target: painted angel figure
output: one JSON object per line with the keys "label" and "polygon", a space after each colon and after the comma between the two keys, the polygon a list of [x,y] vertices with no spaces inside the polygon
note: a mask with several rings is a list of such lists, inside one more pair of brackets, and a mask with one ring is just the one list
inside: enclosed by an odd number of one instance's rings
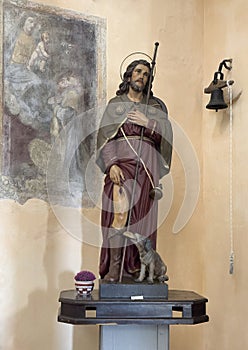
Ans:
{"label": "painted angel figure", "polygon": [[48,60],[50,56],[48,52],[48,45],[50,38],[49,33],[46,31],[41,34],[41,40],[37,45],[30,58],[27,68],[30,70],[33,68],[37,68],[40,72],[45,72],[45,68]]}

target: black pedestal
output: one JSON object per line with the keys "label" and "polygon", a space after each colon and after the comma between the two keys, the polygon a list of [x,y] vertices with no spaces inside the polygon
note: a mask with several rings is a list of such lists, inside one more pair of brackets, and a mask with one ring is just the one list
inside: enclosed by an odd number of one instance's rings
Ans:
{"label": "black pedestal", "polygon": [[128,299],[105,299],[99,298],[98,290],[93,291],[92,295],[87,297],[79,296],[75,290],[61,291],[59,300],[61,304],[60,312],[57,321],[74,324],[103,324],[108,323],[125,324],[195,324],[209,321],[206,312],[206,305],[207,299],[191,291],[185,291],[169,290],[167,299],[132,300]]}
{"label": "black pedestal", "polygon": [[[207,299],[191,291],[185,291],[169,290],[167,299],[149,298],[142,300],[133,300],[129,298],[100,298],[98,290],[93,291],[92,295],[84,297],[78,295],[75,290],[61,291],[59,299],[61,306],[57,321],[77,325],[100,325],[100,350],[126,350],[128,345],[128,349],[135,350],[145,350],[149,349],[160,350],[169,350],[169,325],[186,324],[191,325],[206,322],[209,320],[206,310]],[[141,340],[138,348],[136,338]]]}

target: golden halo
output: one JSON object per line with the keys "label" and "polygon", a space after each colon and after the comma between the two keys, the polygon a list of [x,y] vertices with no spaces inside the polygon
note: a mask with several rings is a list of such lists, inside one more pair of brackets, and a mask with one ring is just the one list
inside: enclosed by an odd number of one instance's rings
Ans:
{"label": "golden halo", "polygon": [[[149,55],[142,52],[137,51],[130,54],[124,58],[120,66],[120,77],[122,81],[124,80],[123,77],[124,73],[126,73],[123,70],[124,63],[126,67],[132,62],[135,60],[137,60],[142,59],[141,55],[145,56],[147,60],[148,57],[150,61],[149,63],[151,64],[152,60],[152,59]],[[139,56],[136,58],[134,58],[132,56],[136,56],[135,55]],[[130,59],[131,57],[133,59]],[[128,61],[128,62],[125,61],[129,60]],[[155,71],[154,74],[155,76]]]}

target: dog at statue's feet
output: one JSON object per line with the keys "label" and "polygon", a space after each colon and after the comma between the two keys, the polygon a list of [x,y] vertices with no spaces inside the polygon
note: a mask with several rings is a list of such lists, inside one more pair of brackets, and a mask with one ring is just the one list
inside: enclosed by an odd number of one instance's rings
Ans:
{"label": "dog at statue's feet", "polygon": [[147,281],[152,284],[156,279],[161,283],[168,280],[168,276],[166,275],[167,267],[158,253],[152,248],[152,244],[150,238],[145,238],[141,235],[137,233],[125,232],[124,235],[130,239],[136,246],[139,252],[140,260],[141,264],[141,268],[139,276],[135,281],[138,282],[142,282],[145,278],[148,273]]}

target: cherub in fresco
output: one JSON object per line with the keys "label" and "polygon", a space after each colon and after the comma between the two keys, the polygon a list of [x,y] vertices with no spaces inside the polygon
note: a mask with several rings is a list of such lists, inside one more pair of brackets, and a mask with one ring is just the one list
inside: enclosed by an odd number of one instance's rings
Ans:
{"label": "cherub in fresco", "polygon": [[50,40],[50,36],[48,32],[46,31],[41,34],[41,40],[37,45],[35,49],[32,54],[27,67],[29,70],[37,68],[40,72],[45,72],[45,68],[48,60],[50,56],[48,52],[48,45]]}

